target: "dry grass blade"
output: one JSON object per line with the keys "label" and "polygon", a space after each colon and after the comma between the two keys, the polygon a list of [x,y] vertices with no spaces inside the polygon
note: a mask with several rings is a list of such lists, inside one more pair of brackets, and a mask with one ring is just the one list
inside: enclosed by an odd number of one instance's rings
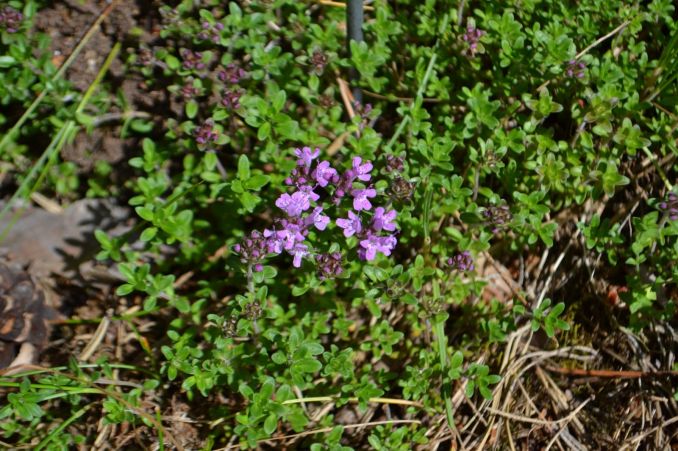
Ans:
{"label": "dry grass blade", "polygon": [[590,398],[579,405],[575,410],[565,417],[560,419],[551,421],[536,419],[519,415],[513,414],[500,410],[494,409],[490,407],[486,408],[489,412],[515,421],[546,426],[550,426],[569,422],[590,402]]}
{"label": "dry grass blade", "polygon": [[337,78],[337,82],[339,86],[340,94],[345,107],[350,119],[354,119],[352,118],[355,117],[355,111],[353,105],[355,100],[348,84],[346,81],[338,77]]}
{"label": "dry grass blade", "polygon": [[[346,425],[340,425],[345,429],[351,429],[369,427],[384,425],[415,424],[421,424],[421,421],[417,420],[390,420],[388,421],[378,421],[361,423]],[[317,434],[331,432],[335,427],[326,427],[289,435],[267,439],[259,440],[258,443],[267,443],[275,441],[280,441],[294,439]],[[218,449],[214,451],[223,451],[233,449],[239,449],[242,445],[236,444],[226,447]]]}
{"label": "dry grass blade", "polygon": [[84,348],[79,357],[79,361],[85,361],[89,360],[96,351],[102,342],[107,332],[110,325],[110,321],[107,317],[103,317],[92,337],[85,348]]}

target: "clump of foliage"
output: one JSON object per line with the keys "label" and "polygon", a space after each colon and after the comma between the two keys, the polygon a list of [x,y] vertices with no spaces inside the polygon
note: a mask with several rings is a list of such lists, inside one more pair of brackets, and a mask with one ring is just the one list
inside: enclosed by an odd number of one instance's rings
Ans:
{"label": "clump of foliage", "polygon": [[[6,439],[27,443],[35,424],[64,414],[40,407],[51,396],[64,392],[73,415],[85,415],[94,382],[122,363],[144,367],[143,388],[124,392],[97,388],[105,423],[158,426],[159,419],[143,412],[144,391],[184,398],[212,427],[203,431],[205,448],[232,443],[251,448],[271,437],[330,427],[332,432],[303,438],[304,448],[340,450],[360,445],[334,414],[355,402],[359,413],[383,399],[406,401],[388,414],[424,421],[371,428],[364,439],[375,449],[410,449],[429,442],[426,421],[443,414],[454,429],[453,391],[463,385],[465,396],[490,399],[501,378],[501,359],[486,352],[525,325],[553,346],[561,333],[578,324],[583,294],[545,284],[540,292],[526,282],[503,299],[488,299],[488,254],[513,269],[550,248],[565,253],[581,236],[583,258],[614,268],[614,281],[623,283],[622,308],[605,313],[636,330],[659,324],[676,324],[675,299],[668,294],[677,284],[678,191],[674,191],[678,37],[671,2],[577,1],[524,2],[375,1],[366,13],[365,42],[350,42],[350,57],[344,46],[344,9],[293,0],[235,2],[185,1],[158,9],[163,25],[156,41],[133,48],[125,55],[126,71],[142,75],[149,89],[167,86],[175,106],[162,119],[162,128],[139,132],[139,149],[128,162],[134,173],[122,188],[136,215],[136,228],[120,237],[98,232],[99,260],[116,266],[124,279],[115,295],[140,304],[129,324],[146,319],[162,322],[163,330],[154,342],[139,338],[143,352],[134,363],[100,360],[93,370],[72,365],[57,376],[24,378],[0,413]],[[5,21],[1,42],[13,51],[1,60],[0,101],[25,105],[40,88],[40,75],[22,73],[30,55],[26,27]],[[338,81],[353,66],[358,70],[365,104],[344,102]],[[302,401],[331,400],[336,406],[318,419],[311,416]],[[568,268],[583,281],[598,267]],[[18,146],[1,158],[11,162],[23,153]],[[68,107],[55,105],[54,118],[72,114]]]}

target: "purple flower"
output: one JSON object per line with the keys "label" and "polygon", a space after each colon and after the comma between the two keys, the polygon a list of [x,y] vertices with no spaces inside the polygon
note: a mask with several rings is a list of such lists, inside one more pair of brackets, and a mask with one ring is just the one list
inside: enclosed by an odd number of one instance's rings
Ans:
{"label": "purple flower", "polygon": [[329,278],[333,278],[343,273],[342,262],[342,257],[340,252],[335,252],[330,254],[319,254],[316,256],[316,260],[318,271],[318,275],[321,280],[324,280]]}
{"label": "purple flower", "polygon": [[310,215],[306,219],[306,225],[313,225],[319,230],[325,230],[325,229],[329,223],[330,218],[322,213],[324,209],[321,207],[316,207]]}
{"label": "purple flower", "polygon": [[469,251],[464,251],[457,254],[447,260],[447,262],[453,269],[464,272],[474,270],[474,266],[473,259]]}
{"label": "purple flower", "polygon": [[313,160],[319,156],[320,151],[317,147],[314,151],[309,147],[304,147],[301,149],[298,148],[294,150],[295,155],[299,158],[297,165],[305,167],[310,168]]}
{"label": "purple flower", "polygon": [[348,170],[340,177],[338,177],[334,194],[336,204],[339,204],[341,200],[347,192],[349,192],[352,188],[353,181],[355,177],[353,170]]}
{"label": "purple flower", "polygon": [[377,207],[375,210],[373,219],[372,226],[375,231],[379,231],[384,230],[389,231],[393,231],[396,229],[396,225],[393,221],[395,220],[397,214],[395,210],[391,210],[387,213],[383,207]]}
{"label": "purple flower", "polygon": [[211,142],[215,142],[218,138],[218,133],[216,128],[215,130],[213,121],[208,119],[200,126],[194,129],[194,133],[196,141],[199,145],[203,145],[208,144]]}
{"label": "purple flower", "polygon": [[263,233],[264,237],[267,239],[266,244],[268,253],[279,254],[283,251],[283,239],[278,236],[277,232],[273,230],[265,229]]}
{"label": "purple flower", "polygon": [[664,211],[668,215],[669,219],[673,221],[678,219],[678,197],[675,193],[671,192],[666,196],[665,200],[659,203],[659,209]]}
{"label": "purple flower", "polygon": [[368,188],[366,189],[360,189],[352,191],[353,201],[353,208],[358,211],[363,210],[370,210],[372,207],[372,205],[368,199],[376,197],[376,190],[372,188]]}
{"label": "purple flower", "polygon": [[386,164],[385,168],[386,172],[402,172],[404,169],[404,159],[401,157],[388,154],[386,157]]}
{"label": "purple flower", "polygon": [[512,219],[512,215],[508,206],[504,204],[499,205],[490,205],[483,211],[483,215],[486,219],[485,223],[492,227],[492,232],[496,234],[502,229],[508,226],[508,225]]}
{"label": "purple flower", "polygon": [[309,255],[308,248],[305,244],[301,243],[296,243],[293,248],[287,251],[293,256],[293,267],[299,268],[301,265],[302,258]]}
{"label": "purple flower", "polygon": [[188,49],[182,49],[181,54],[183,61],[182,65],[184,69],[189,70],[191,69],[202,70],[206,68],[205,64],[202,60],[202,52],[194,52]]}
{"label": "purple flower", "polygon": [[369,123],[369,116],[372,110],[372,105],[368,103],[364,105],[358,101],[354,101],[353,105],[356,117],[361,118],[358,124],[361,131],[363,130],[365,126]]}
{"label": "purple flower", "polygon": [[4,6],[0,11],[0,28],[4,28],[9,33],[16,33],[19,29],[21,25],[23,18],[23,14],[17,10],[9,6]]}
{"label": "purple flower", "polygon": [[366,238],[360,241],[360,246],[364,249],[360,254],[361,258],[370,261],[376,258],[376,253],[379,252],[389,257],[397,242],[397,240],[393,235],[383,236],[377,236],[371,233]]}
{"label": "purple flower", "polygon": [[319,50],[315,50],[312,55],[310,59],[311,65],[313,65],[316,74],[321,75],[325,67],[328,62],[328,57],[323,51]]}
{"label": "purple flower", "polygon": [[182,97],[186,100],[188,100],[192,99],[200,94],[200,89],[194,86],[192,82],[189,82],[182,87],[181,90]]}
{"label": "purple flower", "polygon": [[247,75],[247,72],[235,64],[230,62],[224,69],[218,72],[217,77],[222,81],[228,82],[232,84],[237,84],[241,79]]}
{"label": "purple flower", "polygon": [[296,243],[304,241],[305,235],[305,231],[297,223],[285,220],[279,221],[282,226],[282,229],[275,231],[276,238],[280,240],[282,247],[286,250],[292,249]]}
{"label": "purple flower", "polygon": [[291,175],[284,181],[288,185],[294,185],[298,187],[306,186],[308,182],[308,168],[303,167],[299,167],[292,170]]}
{"label": "purple flower", "polygon": [[319,195],[314,192],[312,187],[309,185],[300,185],[299,188],[300,192],[304,195],[310,200],[315,201],[319,200]]}
{"label": "purple flower", "polygon": [[235,89],[226,91],[225,92],[222,98],[221,103],[225,108],[230,109],[237,109],[241,106],[239,102],[243,92],[240,90]]}
{"label": "purple flower", "polygon": [[462,38],[468,45],[468,49],[462,52],[472,57],[477,53],[480,39],[485,33],[485,31],[478,29],[473,25],[469,23],[466,31]]}
{"label": "purple flower", "polygon": [[370,173],[373,168],[372,162],[366,161],[363,165],[361,157],[354,157],[352,161],[352,168],[354,176],[355,177],[362,181],[369,181],[371,177]]}
{"label": "purple flower", "polygon": [[566,75],[571,78],[583,78],[585,75],[585,70],[586,66],[584,62],[575,60],[570,60],[565,71]]}
{"label": "purple flower", "polygon": [[224,25],[221,23],[217,23],[213,25],[206,21],[202,22],[202,31],[197,35],[198,39],[205,40],[210,40],[215,43],[218,43],[220,39],[220,32],[224,29]]}
{"label": "purple flower", "polygon": [[254,230],[250,234],[244,238],[241,243],[234,245],[233,249],[241,258],[242,263],[255,265],[261,263],[268,253],[268,239],[258,231]]}
{"label": "purple flower", "polygon": [[353,211],[349,210],[348,213],[348,219],[340,218],[336,220],[337,226],[343,229],[343,233],[345,237],[349,237],[357,233],[360,233],[362,229],[362,225],[359,216],[354,213]]}
{"label": "purple flower", "polygon": [[334,180],[337,176],[337,171],[331,167],[329,162],[325,161],[321,161],[316,167],[312,175],[315,181],[322,187],[327,187],[328,183]]}
{"label": "purple flower", "polygon": [[276,200],[275,205],[286,212],[291,217],[297,217],[304,211],[310,208],[309,195],[300,191],[297,191],[291,195],[284,193]]}

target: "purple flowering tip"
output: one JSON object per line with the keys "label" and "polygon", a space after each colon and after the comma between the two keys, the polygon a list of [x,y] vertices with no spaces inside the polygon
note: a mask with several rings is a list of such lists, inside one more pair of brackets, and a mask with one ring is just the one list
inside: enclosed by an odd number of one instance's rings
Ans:
{"label": "purple flowering tip", "polygon": [[302,229],[299,224],[285,220],[279,221],[282,226],[282,229],[275,231],[275,239],[279,241],[279,246],[276,242],[277,249],[281,248],[289,251],[291,249],[298,243],[303,241],[305,237]]}
{"label": "purple flowering tip", "polygon": [[324,208],[320,207],[316,207],[312,213],[308,216],[307,221],[308,225],[312,224],[319,230],[325,230],[329,223],[330,219],[327,215],[322,214]]}
{"label": "purple flowering tip", "polygon": [[[303,185],[299,187],[300,191],[299,192],[306,196],[309,201],[315,201],[319,200],[319,195],[314,192],[312,187],[309,185]],[[301,179],[304,180],[306,179]]]}
{"label": "purple flowering tip", "polygon": [[293,256],[293,266],[298,269],[301,265],[302,260],[305,256],[309,255],[308,248],[305,244],[297,243],[293,248],[287,251]]}
{"label": "purple flowering tip", "polygon": [[304,147],[300,149],[298,148],[294,150],[295,155],[298,157],[297,164],[304,167],[310,167],[313,160],[319,156],[320,151],[319,147],[313,150],[309,147]]}
{"label": "purple flowering tip", "polygon": [[357,156],[352,159],[352,170],[355,177],[362,181],[369,181],[371,177],[370,172],[372,171],[373,167],[372,163],[369,160],[362,164],[362,158]]}
{"label": "purple flowering tip", "polygon": [[337,171],[331,167],[329,162],[325,161],[321,161],[316,167],[312,175],[314,180],[322,187],[325,187],[337,177]]}
{"label": "purple flowering tip", "polygon": [[323,280],[341,275],[343,273],[342,262],[342,256],[340,252],[336,252],[329,254],[320,254],[316,255],[316,261],[320,280]]}
{"label": "purple flowering tip", "polygon": [[363,258],[368,261],[374,260],[378,252],[383,254],[386,256],[390,256],[392,251],[397,243],[397,239],[393,235],[383,236],[377,236],[373,234],[369,234],[366,239],[360,241],[360,245],[364,250]]}
{"label": "purple flowering tip", "polygon": [[376,190],[372,188],[368,188],[366,189],[360,189],[352,191],[353,201],[353,208],[358,211],[363,210],[369,210],[373,207],[369,199],[376,197]]}
{"label": "purple flowering tip", "polygon": [[474,264],[472,254],[468,251],[464,251],[457,254],[447,260],[448,265],[449,265],[454,269],[462,272],[469,271],[473,271],[475,267]]}
{"label": "purple flowering tip", "polygon": [[383,230],[390,231],[395,231],[397,225],[394,223],[397,213],[394,209],[387,212],[386,213],[384,207],[377,207],[375,210],[373,219],[372,226],[375,231],[379,231]]}
{"label": "purple flowering tip", "polygon": [[297,217],[304,211],[311,207],[308,194],[298,191],[291,195],[284,193],[276,200],[275,205],[287,213],[291,217]]}
{"label": "purple flowering tip", "polygon": [[336,222],[337,226],[343,229],[343,233],[345,237],[349,237],[361,232],[362,228],[360,217],[352,211],[348,211],[348,219],[341,218],[337,219]]}
{"label": "purple flowering tip", "polygon": [[277,232],[273,230],[265,229],[263,235],[266,239],[266,247],[268,253],[277,254],[281,254],[283,247],[283,240],[277,236]]}

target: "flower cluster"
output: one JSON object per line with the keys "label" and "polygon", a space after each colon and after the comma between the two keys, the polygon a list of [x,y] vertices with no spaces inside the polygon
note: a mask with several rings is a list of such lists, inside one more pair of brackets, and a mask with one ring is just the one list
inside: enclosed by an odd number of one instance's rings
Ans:
{"label": "flower cluster", "polygon": [[362,132],[365,126],[369,123],[370,119],[370,115],[373,109],[372,105],[369,103],[363,105],[362,103],[356,100],[353,105],[356,116],[360,118],[359,127]]}
{"label": "flower cluster", "polygon": [[134,64],[141,67],[151,67],[158,64],[158,62],[155,57],[154,51],[146,46],[140,46],[137,51],[136,58]]}
{"label": "flower cluster", "polygon": [[181,88],[181,94],[184,100],[190,100],[200,95],[201,91],[199,88],[194,85],[192,80],[188,80]]}
{"label": "flower cluster", "polygon": [[575,60],[570,60],[566,68],[565,73],[567,77],[573,78],[577,78],[582,79],[585,75],[585,70],[586,66],[584,62]]}
{"label": "flower cluster", "polygon": [[321,280],[329,279],[342,275],[343,269],[341,265],[342,261],[342,256],[341,252],[334,252],[332,253],[324,253],[316,255],[316,262],[318,270],[318,275]]}
{"label": "flower cluster", "polygon": [[0,11],[0,28],[4,28],[8,33],[16,33],[20,28],[23,17],[22,13],[15,9],[9,6],[4,6]]}
{"label": "flower cluster", "polygon": [[403,172],[404,168],[404,161],[402,157],[397,156],[390,154],[386,154],[386,164],[385,168],[386,172],[395,172],[399,173]]}
{"label": "flower cluster", "polygon": [[203,40],[211,40],[213,43],[218,44],[221,38],[221,32],[224,28],[224,25],[222,23],[218,23],[211,25],[208,21],[204,21],[201,25],[202,29],[200,33],[197,36],[198,39]]}
{"label": "flower cluster", "polygon": [[492,227],[492,233],[498,233],[502,229],[506,227],[513,218],[513,216],[507,205],[491,205],[483,211],[483,215],[485,218],[485,224]]}
{"label": "flower cluster", "polygon": [[234,246],[234,251],[240,255],[241,261],[242,263],[252,265],[257,272],[263,270],[262,262],[266,256],[270,251],[269,242],[259,231],[255,230],[250,233],[241,243]]}
{"label": "flower cluster", "polygon": [[206,68],[206,64],[202,60],[203,56],[201,52],[194,52],[188,49],[181,49],[181,55],[183,60],[182,67],[187,70],[195,69],[196,70],[203,70]]}
{"label": "flower cluster", "polygon": [[374,260],[379,252],[389,257],[397,243],[395,222],[397,214],[395,210],[373,205],[378,193],[370,184],[373,167],[372,163],[359,157],[353,157],[351,168],[341,174],[326,161],[316,161],[321,151],[308,147],[295,150],[297,165],[285,182],[295,188],[295,192],[281,194],[274,204],[285,214],[274,221],[275,227],[254,233],[234,250],[241,255],[241,261],[258,266],[265,254],[278,254],[285,252],[293,257],[293,267],[300,267],[303,260],[314,255],[320,279],[335,277],[342,273],[340,252],[314,254],[306,239],[311,229],[325,231],[332,221],[325,211],[325,207],[319,203],[320,196],[316,191],[329,194],[327,199],[338,208],[345,203],[350,204],[345,217],[336,218],[336,226],[342,230],[344,237],[356,237],[359,243],[358,256],[363,260]]}
{"label": "flower cluster", "polygon": [[506,227],[513,218],[511,211],[507,205],[503,204],[499,205],[491,205],[483,210],[483,217],[485,217],[485,225],[492,227],[492,233],[498,233],[502,229]]}
{"label": "flower cluster", "polygon": [[212,120],[208,119],[201,125],[194,130],[194,135],[197,143],[202,146],[214,142],[218,139],[218,130],[216,129]]}
{"label": "flower cluster", "polygon": [[[234,85],[238,84],[242,78],[247,77],[247,72],[236,64],[230,63],[223,69],[218,72],[217,77],[222,81]],[[221,102],[221,104],[228,109],[236,109],[240,107],[240,99],[243,93],[244,92],[236,87],[232,87],[232,88],[225,90]]]}
{"label": "flower cluster", "polygon": [[468,44],[468,48],[464,52],[464,54],[474,58],[476,52],[478,52],[480,39],[486,32],[482,30],[476,28],[473,24],[469,23],[466,30],[465,34],[462,36],[462,40]]}
{"label": "flower cluster", "polygon": [[475,269],[473,259],[469,251],[464,251],[457,254],[452,257],[448,258],[447,262],[449,266],[456,270],[461,272],[472,271]]}
{"label": "flower cluster", "polygon": [[314,69],[314,71],[317,75],[321,75],[324,71],[325,67],[328,62],[328,57],[323,51],[319,50],[315,50],[310,58],[310,62]]}
{"label": "flower cluster", "polygon": [[512,215],[508,206],[504,204],[500,205],[492,205],[488,207],[482,212],[486,220],[486,225],[492,227],[492,232],[496,234],[508,224],[512,219]]}
{"label": "flower cluster", "polygon": [[678,197],[674,192],[670,192],[664,201],[659,203],[659,208],[663,211],[668,215],[669,219],[673,221],[678,219]]}
{"label": "flower cluster", "polygon": [[229,63],[224,69],[220,70],[217,74],[219,80],[233,84],[239,83],[241,79],[248,75],[245,70],[233,63]]}
{"label": "flower cluster", "polygon": [[412,200],[411,199],[415,189],[415,183],[407,180],[398,175],[397,175],[392,182],[390,186],[389,191],[393,199],[400,202]]}
{"label": "flower cluster", "polygon": [[230,91],[225,91],[221,101],[221,103],[225,108],[230,109],[238,109],[240,106],[240,99],[242,95],[242,91],[238,90],[228,90]]}

